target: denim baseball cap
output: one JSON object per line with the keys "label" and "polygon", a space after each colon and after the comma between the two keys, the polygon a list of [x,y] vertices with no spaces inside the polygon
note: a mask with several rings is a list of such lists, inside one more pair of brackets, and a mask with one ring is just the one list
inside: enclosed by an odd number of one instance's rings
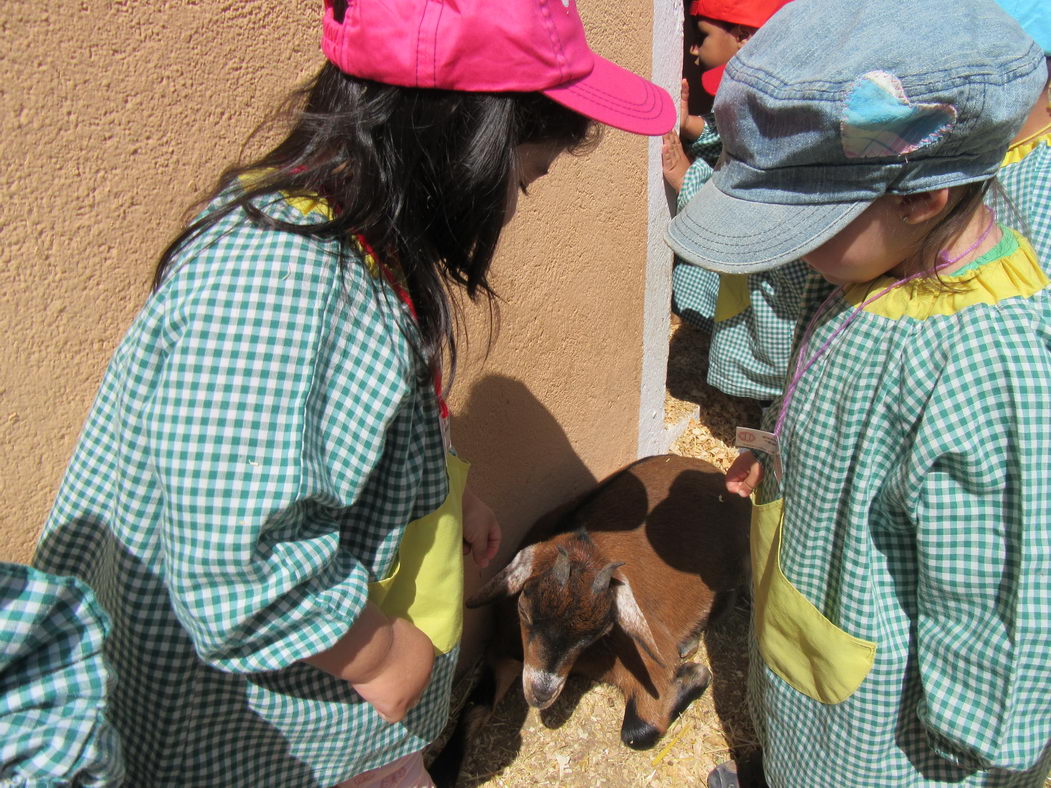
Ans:
{"label": "denim baseball cap", "polygon": [[836,0],[793,0],[770,19],[729,63],[714,104],[716,120],[724,150],[712,178],[674,219],[666,234],[667,243],[684,260],[719,272],[748,273],[772,269],[800,257],[828,241],[884,193],[910,194],[987,179],[992,176],[1047,81],[1043,51],[994,0],[867,0],[859,4]]}
{"label": "denim baseball cap", "polygon": [[505,92],[539,92],[581,114],[614,127],[644,135],[662,135],[676,124],[676,108],[669,93],[657,85],[595,54],[590,47],[574,0],[324,0],[322,48],[327,58],[345,73],[392,85],[466,91]]}

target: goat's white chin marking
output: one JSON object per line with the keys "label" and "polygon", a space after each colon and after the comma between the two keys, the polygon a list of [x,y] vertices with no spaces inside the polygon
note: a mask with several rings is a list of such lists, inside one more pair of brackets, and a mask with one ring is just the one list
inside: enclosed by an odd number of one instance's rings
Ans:
{"label": "goat's white chin marking", "polygon": [[539,709],[544,709],[553,704],[560,694],[566,680],[566,676],[560,676],[547,671],[539,670],[526,665],[523,670],[523,691],[529,705]]}

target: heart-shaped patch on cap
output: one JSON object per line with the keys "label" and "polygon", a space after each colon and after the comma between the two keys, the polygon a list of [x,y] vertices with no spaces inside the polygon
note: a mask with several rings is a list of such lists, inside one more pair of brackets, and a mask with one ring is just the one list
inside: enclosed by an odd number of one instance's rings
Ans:
{"label": "heart-shaped patch on cap", "polygon": [[954,105],[911,103],[900,82],[894,75],[879,70],[863,75],[856,83],[847,100],[841,126],[842,145],[847,158],[870,158],[900,156],[930,145],[942,138],[954,128],[957,120],[957,111]]}

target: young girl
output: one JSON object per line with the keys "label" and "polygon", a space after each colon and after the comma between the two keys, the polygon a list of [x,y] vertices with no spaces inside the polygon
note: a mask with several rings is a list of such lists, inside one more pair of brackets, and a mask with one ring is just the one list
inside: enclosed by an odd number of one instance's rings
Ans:
{"label": "young girl", "polygon": [[139,786],[300,786],[429,784],[418,753],[444,725],[462,613],[462,542],[482,566],[495,554],[499,535],[490,512],[472,498],[461,502],[466,466],[449,448],[438,368],[444,350],[455,360],[449,292],[489,293],[487,273],[501,230],[515,211],[518,192],[546,173],[560,152],[578,150],[590,140],[591,118],[639,133],[661,134],[674,124],[674,106],[666,92],[592,54],[572,2],[463,0],[448,8],[433,0],[325,0],[323,48],[329,62],[303,93],[288,136],[261,159],[225,172],[207,209],[162,254],[153,294],[112,360],[37,551],[38,566],[87,580],[114,621],[107,649],[117,676],[111,715],[123,738],[129,784]]}
{"label": "young girl", "polygon": [[[764,754],[766,778],[772,786],[1040,786],[1051,765],[1051,489],[1051,288],[1027,240],[998,223],[982,201],[990,179],[1046,80],[1043,53],[992,0],[872,0],[860,5],[828,0],[795,0],[766,25],[728,67],[715,105],[728,155],[702,195],[676,218],[668,237],[679,255],[723,271],[762,270],[801,256],[819,275],[811,278],[785,393],[772,407],[767,432],[738,431],[745,451],[726,475],[730,492],[756,495],[752,534],[754,609],[749,697]],[[722,770],[711,784],[732,784]]]}
{"label": "young girl", "polygon": [[[753,274],[718,274],[678,259],[673,269],[673,309],[686,323],[711,333],[707,383],[730,395],[749,398],[765,403],[778,395],[787,369],[790,346],[808,267],[798,260],[777,269]],[[704,88],[715,96],[727,62],[749,42],[758,29],[785,4],[786,0],[694,0],[689,10],[696,23],[699,43],[690,50],[706,70],[701,77]],[[681,211],[710,177],[723,148],[714,116],[704,118],[688,115],[688,84],[683,80],[680,134],[685,138],[697,138],[688,147],[693,160],[690,164],[679,138],[673,131],[664,136],[662,154],[666,181],[678,191],[677,210]]]}

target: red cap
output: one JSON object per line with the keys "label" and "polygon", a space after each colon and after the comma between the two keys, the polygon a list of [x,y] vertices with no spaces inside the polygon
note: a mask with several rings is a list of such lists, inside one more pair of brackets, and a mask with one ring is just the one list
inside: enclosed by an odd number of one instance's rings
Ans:
{"label": "red cap", "polygon": [[790,0],[693,0],[690,9],[690,15],[703,17],[756,28],[762,27],[780,8]]}
{"label": "red cap", "polygon": [[669,94],[660,87],[594,54],[586,41],[584,28],[573,0],[349,0],[342,21],[335,21],[332,0],[324,0],[322,49],[329,60],[347,74],[384,83],[412,87],[491,92],[543,92],[552,99],[594,120],[629,131],[649,135],[664,134],[676,124],[676,108]]}

